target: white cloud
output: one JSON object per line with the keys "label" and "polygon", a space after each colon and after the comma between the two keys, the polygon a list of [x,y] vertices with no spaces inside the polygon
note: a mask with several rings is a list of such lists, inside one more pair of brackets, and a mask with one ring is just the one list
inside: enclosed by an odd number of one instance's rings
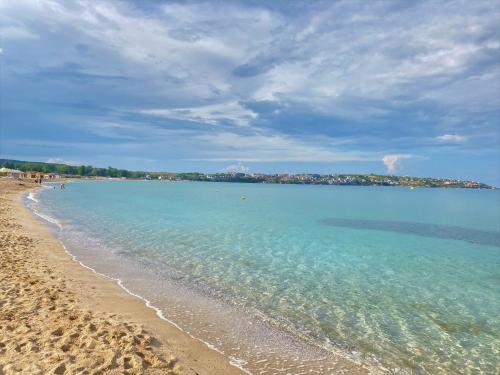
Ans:
{"label": "white cloud", "polygon": [[[450,106],[449,96],[456,99],[452,106],[463,111],[469,111],[471,97],[479,97],[483,105],[497,103],[498,89],[492,82],[476,86],[472,96],[471,91],[447,96],[441,94],[447,88],[476,74],[478,67],[487,71],[495,65],[493,52],[499,43],[494,35],[494,14],[498,17],[498,9],[488,9],[488,3],[476,6],[469,2],[467,10],[450,0],[437,7],[431,2],[421,2],[416,6],[408,7],[394,13],[389,3],[379,2],[358,4],[352,7],[347,3],[334,3],[323,10],[321,16],[314,15],[302,29],[286,30],[304,43],[293,43],[287,38],[280,39],[295,47],[287,59],[278,55],[279,62],[275,63],[260,79],[254,95],[255,99],[305,104],[316,110],[346,117],[369,118],[390,113],[391,104],[401,105],[416,104],[426,101],[441,106]],[[357,103],[374,101],[379,110],[361,113]],[[482,62],[490,61],[493,65],[481,67]],[[497,95],[491,95],[493,89]]]}
{"label": "white cloud", "polygon": [[201,135],[197,138],[206,145],[208,149],[201,160],[218,161],[263,162],[327,162],[350,161],[370,161],[379,160],[379,156],[369,152],[345,151],[340,151],[329,146],[328,139],[319,139],[295,138],[281,134],[271,133],[241,134],[230,132],[220,132],[216,134],[210,133]]}
{"label": "white cloud", "polygon": [[37,36],[27,29],[22,27],[16,26],[6,26],[4,27],[0,27],[0,39],[33,39],[37,38]]}
{"label": "white cloud", "polygon": [[157,116],[174,119],[191,121],[205,123],[215,125],[223,123],[230,123],[239,126],[247,126],[253,120],[257,118],[257,114],[254,112],[244,107],[236,101],[228,102],[195,107],[163,109],[148,109],[137,111],[142,114]]}
{"label": "white cloud", "polygon": [[384,164],[387,168],[387,172],[390,173],[395,173],[399,165],[402,160],[407,159],[414,157],[413,155],[407,154],[389,154],[384,156],[382,160]]}
{"label": "white cloud", "polygon": [[[494,32],[494,26],[499,13],[493,3],[446,1],[437,6],[431,1],[397,9],[386,2],[367,2],[360,4],[345,2],[326,3],[313,12],[305,11],[294,15],[260,7],[226,3],[214,8],[210,3],[164,4],[154,12],[146,12],[127,2],[100,2],[88,1],[72,2],[41,0],[37,2],[5,2],[2,7],[5,35],[29,36],[33,33],[18,25],[28,25],[48,44],[70,43],[58,37],[64,32],[98,52],[106,51],[115,57],[92,61],[93,69],[109,71],[109,65],[114,66],[124,74],[162,83],[155,86],[156,94],[186,99],[203,99],[228,102],[252,100],[268,100],[306,105],[315,110],[348,116],[360,116],[360,106],[352,104],[358,100],[371,100],[387,102],[430,100],[439,104],[449,104],[441,93],[449,86],[470,76],[479,62],[493,62],[500,44]],[[66,62],[75,60],[68,52],[54,54],[51,46],[44,55],[36,56],[35,65],[41,60]],[[491,94],[493,82],[479,84],[474,95],[490,102],[494,100]],[[256,73],[249,76],[234,74],[235,70],[249,64],[255,65]],[[365,117],[388,113],[379,108],[361,113]],[[469,96],[463,94],[457,106],[466,109]],[[50,39],[57,34],[58,43]]]}
{"label": "white cloud", "polygon": [[443,134],[445,135],[437,136],[436,139],[438,142],[447,143],[462,143],[467,141],[467,137],[465,136],[454,134]]}
{"label": "white cloud", "polygon": [[[312,6],[300,5],[301,11],[281,11],[279,6],[266,8],[252,3],[222,3],[215,7],[209,2],[149,4],[143,7],[124,1],[113,2],[40,0],[36,1],[0,1],[0,23],[7,37],[26,37],[22,42],[5,38],[2,47],[8,57],[2,68],[16,88],[43,102],[99,103],[100,114],[118,113],[116,123],[96,124],[92,129],[93,135],[133,143],[136,138],[172,142],[171,134],[137,122],[125,127],[118,122],[136,109],[144,115],[216,125],[236,125],[235,133],[200,127],[188,136],[177,134],[175,139],[193,142],[177,157],[184,158],[188,154],[208,160],[244,161],[311,161],[326,162],[382,159],[379,153],[352,150],[356,145],[341,146],[327,140],[314,138],[311,134],[338,134],[358,140],[367,134],[362,127],[384,131],[380,137],[395,138],[413,130],[394,121],[383,123],[379,119],[402,110],[425,112],[426,118],[418,124],[432,129],[419,129],[428,144],[470,142],[495,131],[490,122],[472,117],[487,110],[498,110],[498,80],[500,73],[497,55],[500,47],[496,24],[500,12],[494,2],[421,1],[411,6],[395,6],[388,2],[325,2]],[[245,103],[271,101],[275,118],[286,118],[291,107],[302,115],[333,114],[336,119],[299,128],[303,137],[287,135],[287,123],[276,123],[263,109],[268,103]],[[73,83],[80,74],[124,77],[119,81],[99,81],[98,85]],[[412,152],[400,144],[400,150],[384,157],[385,166],[392,170]],[[444,114],[436,122],[433,111],[459,118],[454,126],[443,124]],[[346,131],[338,117],[366,121]],[[75,121],[75,129],[87,126],[81,121]],[[267,127],[265,132],[255,128],[257,118],[260,126]],[[467,137],[455,134],[453,129],[460,129]],[[36,79],[38,74],[51,80]],[[440,136],[432,138],[438,127]],[[196,148],[200,143],[206,146],[201,150]]]}
{"label": "white cloud", "polygon": [[64,164],[76,166],[77,165],[82,165],[83,163],[78,161],[68,160],[62,158],[56,157],[51,157],[46,160],[46,163],[49,163]]}
{"label": "white cloud", "polygon": [[223,172],[234,173],[246,173],[249,169],[249,168],[241,163],[236,163],[238,164],[232,164],[228,166],[223,169]]}
{"label": "white cloud", "polygon": [[[155,92],[185,99],[220,99],[222,94],[226,95],[225,101],[235,101],[231,71],[256,55],[263,49],[268,48],[274,37],[273,31],[282,23],[279,15],[258,7],[245,7],[228,4],[218,7],[208,4],[178,4],[154,5],[156,12],[145,12],[131,3],[82,1],[72,3],[63,1],[41,0],[37,2],[4,3],[2,11],[6,22],[23,22],[34,25],[43,33],[44,44],[49,46],[46,53],[36,56],[35,65],[42,60],[50,61],[54,66],[57,59],[61,65],[69,60],[73,62],[77,56],[71,56],[74,40],[84,44],[95,53],[106,54],[106,58],[93,59],[90,65],[96,70],[108,71],[110,66],[114,66],[124,75],[159,83],[155,88]],[[68,45],[65,53],[50,54],[50,50],[61,49],[61,44]],[[61,33],[72,37],[67,40],[60,38]],[[57,41],[52,39],[54,34],[58,35]]]}

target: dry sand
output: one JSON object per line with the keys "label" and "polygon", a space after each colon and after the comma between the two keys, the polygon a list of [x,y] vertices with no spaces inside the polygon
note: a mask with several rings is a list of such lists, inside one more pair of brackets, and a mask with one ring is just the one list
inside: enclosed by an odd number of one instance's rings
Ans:
{"label": "dry sand", "polygon": [[17,373],[30,374],[199,374],[242,374],[240,370],[230,365],[227,358],[209,348],[204,344],[157,317],[154,311],[146,307],[143,302],[129,295],[112,282],[82,267],[71,259],[46,227],[33,218],[30,212],[25,209],[19,199],[21,193],[34,187],[32,183],[0,178],[0,375]]}

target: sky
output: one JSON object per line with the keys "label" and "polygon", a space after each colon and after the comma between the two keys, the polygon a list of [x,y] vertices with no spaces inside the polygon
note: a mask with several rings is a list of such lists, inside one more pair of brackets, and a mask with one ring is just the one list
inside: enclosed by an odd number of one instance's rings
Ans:
{"label": "sky", "polygon": [[500,186],[500,1],[154,1],[132,1],[0,0],[0,157],[154,171],[190,171],[211,172],[230,171],[276,173],[378,173],[476,180]]}

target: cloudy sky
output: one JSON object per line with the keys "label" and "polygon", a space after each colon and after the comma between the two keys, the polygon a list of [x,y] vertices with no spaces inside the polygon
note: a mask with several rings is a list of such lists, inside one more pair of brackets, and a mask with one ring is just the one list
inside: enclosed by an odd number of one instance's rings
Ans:
{"label": "cloudy sky", "polygon": [[474,179],[499,185],[500,53],[500,1],[236,1],[135,1],[0,0],[0,64],[1,68],[0,157],[26,160],[57,161],[146,170],[203,171],[241,170],[251,172],[385,173]]}

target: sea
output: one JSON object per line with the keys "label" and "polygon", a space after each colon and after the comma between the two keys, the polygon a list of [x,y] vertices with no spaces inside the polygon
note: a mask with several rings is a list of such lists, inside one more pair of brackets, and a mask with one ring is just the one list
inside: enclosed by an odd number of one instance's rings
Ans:
{"label": "sea", "polygon": [[83,265],[115,281],[128,292],[155,309],[158,315],[229,358],[232,364],[252,374],[339,374],[344,358],[370,366],[373,373],[424,374],[498,374],[500,366],[500,191],[431,188],[288,185],[199,182],[136,181],[70,181],[62,191],[57,184],[49,184],[24,198],[25,203],[38,217],[49,225],[70,254]]}

